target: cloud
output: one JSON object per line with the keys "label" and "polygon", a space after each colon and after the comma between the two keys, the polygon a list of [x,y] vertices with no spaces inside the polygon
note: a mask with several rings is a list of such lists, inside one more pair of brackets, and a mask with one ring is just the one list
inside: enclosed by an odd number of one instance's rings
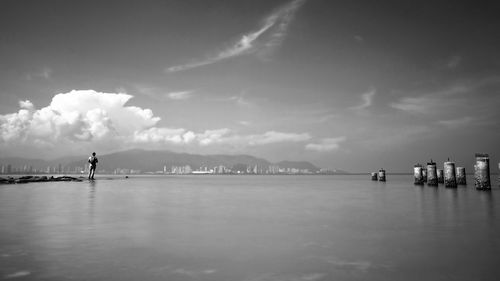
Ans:
{"label": "cloud", "polygon": [[[190,69],[211,64],[230,58],[252,53],[259,52],[265,53],[270,51],[281,45],[287,33],[288,28],[293,18],[295,13],[306,0],[293,0],[273,13],[264,20],[260,27],[256,30],[243,34],[240,39],[232,44],[227,48],[214,55],[210,56],[206,59],[180,65],[173,66],[166,69],[167,72],[176,72]],[[257,40],[266,32],[270,33],[266,41],[260,44],[256,44]]]}
{"label": "cloud", "polygon": [[25,101],[19,101],[19,107],[23,109],[32,110],[34,107],[33,103],[31,101],[27,100]]}
{"label": "cloud", "polygon": [[241,96],[233,96],[228,98],[229,101],[233,101],[234,102],[238,105],[247,107],[252,106],[252,103],[243,97],[243,95],[239,95]]}
{"label": "cloud", "polygon": [[401,98],[397,101],[389,104],[393,108],[404,111],[411,114],[428,114],[449,111],[452,109],[456,110],[459,107],[465,106],[465,99],[471,98],[464,95],[473,91],[476,89],[477,85],[458,85],[458,84],[442,88],[436,91],[429,91],[422,94],[416,93],[415,96],[405,97]]}
{"label": "cloud", "polygon": [[186,91],[182,91],[172,92],[165,95],[170,99],[175,100],[185,100],[191,98],[194,91],[190,90]]}
{"label": "cloud", "polygon": [[390,103],[390,106],[396,109],[404,111],[409,113],[416,114],[425,114],[435,110],[438,102],[435,97],[421,96],[423,97],[406,97],[401,99],[397,102]]}
{"label": "cloud", "polygon": [[355,35],[354,38],[358,43],[363,43],[365,41],[363,37],[359,35]]}
{"label": "cloud", "polygon": [[53,72],[51,68],[47,67],[44,67],[32,73],[28,73],[26,76],[26,80],[32,80],[36,78],[41,78],[47,80],[51,78]]}
{"label": "cloud", "polygon": [[216,145],[241,148],[287,142],[299,142],[308,140],[312,137],[306,133],[289,133],[274,131],[268,131],[260,134],[242,135],[236,133],[227,128],[214,129],[196,132],[182,128],[171,128],[158,126],[160,118],[153,115],[152,109],[145,109],[127,104],[134,97],[128,94],[118,93],[104,93],[91,90],[74,90],[68,93],[62,93],[55,95],[49,105],[38,110],[30,100],[19,101],[20,111],[10,114],[0,115],[0,150],[8,151],[13,155],[25,154],[34,152],[39,154],[44,152],[58,156],[99,150],[101,151],[118,150],[145,146],[163,148],[167,145],[197,148]]}
{"label": "cloud", "polygon": [[376,89],[372,88],[367,92],[362,94],[362,98],[363,102],[361,104],[354,107],[351,107],[351,109],[356,110],[362,110],[367,108],[371,106],[373,101],[373,97],[374,97],[376,93]]}
{"label": "cloud", "polygon": [[466,117],[455,118],[457,119],[443,120],[439,120],[437,123],[446,127],[451,128],[457,128],[469,125],[475,121],[477,121],[476,119],[469,116],[464,116]]}
{"label": "cloud", "polygon": [[297,133],[286,133],[274,131],[269,131],[265,133],[257,135],[250,135],[242,138],[245,142],[252,146],[284,142],[302,142],[311,139],[311,136],[307,133],[295,134]]}
{"label": "cloud", "polygon": [[195,90],[191,90],[175,91],[165,93],[165,90],[160,88],[141,84],[137,84],[133,86],[137,92],[152,99],[159,101],[176,100],[186,100],[192,97]]}
{"label": "cloud", "polygon": [[449,69],[454,69],[458,67],[461,63],[462,59],[462,57],[457,55],[454,55],[447,61],[446,66]]}
{"label": "cloud", "polygon": [[322,139],[319,143],[310,143],[305,146],[305,149],[308,150],[322,152],[329,152],[337,150],[340,148],[340,143],[345,141],[347,137],[343,136],[340,136],[342,137],[330,138],[326,138]]}

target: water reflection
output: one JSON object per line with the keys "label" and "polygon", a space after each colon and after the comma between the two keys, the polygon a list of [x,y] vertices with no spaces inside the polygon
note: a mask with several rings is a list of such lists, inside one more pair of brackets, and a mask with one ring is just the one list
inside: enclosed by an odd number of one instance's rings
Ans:
{"label": "water reflection", "polygon": [[92,180],[90,182],[89,180],[88,191],[88,210],[89,218],[93,223],[95,205],[96,191],[96,181]]}
{"label": "water reflection", "polygon": [[444,276],[451,280],[495,280],[482,278],[486,275],[500,276],[500,268],[496,265],[500,250],[498,236],[500,224],[495,220],[497,188],[487,193],[472,188],[447,189],[443,187],[414,186],[407,178],[395,177],[386,183],[368,183],[364,180],[323,177],[186,177],[176,178],[166,177],[130,179],[126,184],[120,180],[22,186],[12,189],[0,189],[0,242],[0,277],[39,280],[107,280],[111,276],[116,280],[299,280],[436,280]]}
{"label": "water reflection", "polygon": [[477,191],[480,193],[479,196],[480,201],[482,202],[485,209],[485,211],[489,220],[488,222],[493,224],[494,222],[495,224],[495,200],[493,192],[490,190],[486,190],[482,191]]}

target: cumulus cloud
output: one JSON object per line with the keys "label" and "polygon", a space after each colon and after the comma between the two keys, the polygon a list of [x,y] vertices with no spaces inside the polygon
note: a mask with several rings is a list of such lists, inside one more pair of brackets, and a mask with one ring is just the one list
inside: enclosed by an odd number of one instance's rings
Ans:
{"label": "cumulus cloud", "polygon": [[337,150],[340,148],[340,143],[345,141],[347,137],[343,136],[340,136],[342,137],[330,138],[326,138],[322,139],[319,143],[310,143],[305,146],[306,150],[316,151],[321,152],[329,152]]}
{"label": "cumulus cloud", "polygon": [[[269,52],[279,46],[283,41],[286,35],[289,26],[294,17],[295,13],[306,0],[293,0],[267,17],[265,19],[259,28],[253,31],[243,34],[240,39],[232,44],[227,48],[214,55],[210,56],[206,59],[180,65],[173,66],[166,69],[167,72],[174,72],[181,71],[198,67],[215,63],[222,60],[246,54],[260,52]],[[256,44],[258,39],[264,35],[267,31],[269,34],[266,41]]]}
{"label": "cumulus cloud", "polygon": [[227,128],[221,128],[196,132],[182,128],[170,128],[157,126],[160,118],[154,115],[151,109],[145,109],[127,104],[134,97],[128,94],[120,93],[104,93],[91,90],[74,90],[68,93],[62,93],[55,95],[48,106],[38,109],[28,100],[19,102],[20,109],[16,113],[0,115],[0,148],[5,149],[11,148],[20,150],[22,146],[34,149],[56,151],[62,155],[101,148],[107,150],[111,149],[116,150],[137,147],[150,146],[163,147],[167,145],[190,145],[200,147],[215,145],[223,145],[235,147],[243,147],[263,145],[284,142],[297,142],[309,140],[311,135],[304,133],[289,133],[270,131],[261,134],[243,135],[236,134]]}

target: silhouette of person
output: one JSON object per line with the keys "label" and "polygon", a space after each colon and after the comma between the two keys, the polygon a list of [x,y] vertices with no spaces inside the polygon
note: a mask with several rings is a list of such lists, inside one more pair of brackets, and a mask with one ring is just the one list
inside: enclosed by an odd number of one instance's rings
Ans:
{"label": "silhouette of person", "polygon": [[95,171],[98,161],[95,151],[94,153],[93,151],[92,156],[90,156],[88,160],[89,166],[89,174],[88,178],[93,180],[94,178]]}

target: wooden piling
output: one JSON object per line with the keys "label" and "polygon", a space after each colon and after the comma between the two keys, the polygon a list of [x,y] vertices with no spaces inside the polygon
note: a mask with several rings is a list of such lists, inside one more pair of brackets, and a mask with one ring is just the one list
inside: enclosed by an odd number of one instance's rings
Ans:
{"label": "wooden piling", "polygon": [[475,175],[475,185],[476,189],[484,190],[488,190],[491,189],[490,175],[489,164],[489,155],[487,154],[475,153],[476,162],[474,166],[475,172],[474,177]]}
{"label": "wooden piling", "polygon": [[378,173],[379,182],[380,181],[385,182],[386,180],[386,171],[384,169],[380,169]]}
{"label": "wooden piling", "polygon": [[417,185],[423,185],[424,183],[422,170],[422,166],[420,164],[416,164],[415,166],[414,164],[414,184]]}
{"label": "wooden piling", "polygon": [[431,160],[431,162],[428,162],[427,165],[427,185],[430,186],[438,186],[438,181],[437,172],[436,163]]}
{"label": "wooden piling", "polygon": [[371,180],[373,181],[377,181],[378,180],[378,176],[377,172],[372,172],[371,175]]}
{"label": "wooden piling", "polygon": [[443,184],[444,182],[444,174],[443,169],[437,169],[437,173],[438,183]]}
{"label": "wooden piling", "polygon": [[457,181],[457,185],[466,185],[466,175],[465,168],[463,167],[456,167],[456,173]]}
{"label": "wooden piling", "polygon": [[446,161],[448,162],[444,162],[444,179],[445,187],[450,188],[455,188],[457,187],[456,178],[456,174],[455,163],[450,161]]}

